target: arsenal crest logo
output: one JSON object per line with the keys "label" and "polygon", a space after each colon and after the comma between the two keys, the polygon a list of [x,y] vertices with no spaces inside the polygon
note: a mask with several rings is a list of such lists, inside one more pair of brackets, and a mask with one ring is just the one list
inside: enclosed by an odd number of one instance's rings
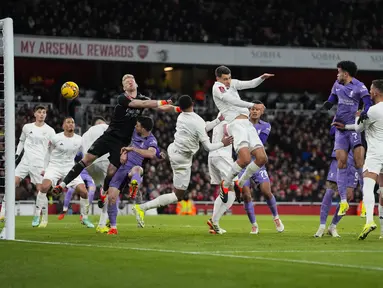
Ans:
{"label": "arsenal crest logo", "polygon": [[149,48],[148,46],[144,45],[138,45],[137,48],[137,52],[139,56],[141,59],[145,59],[148,54]]}

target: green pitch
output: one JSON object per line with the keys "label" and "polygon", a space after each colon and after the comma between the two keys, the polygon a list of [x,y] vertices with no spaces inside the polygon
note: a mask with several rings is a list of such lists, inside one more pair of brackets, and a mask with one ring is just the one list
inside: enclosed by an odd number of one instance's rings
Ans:
{"label": "green pitch", "polygon": [[[260,235],[249,235],[250,228],[246,216],[224,216],[220,225],[228,231],[226,235],[209,235],[206,223],[208,217],[150,216],[146,218],[146,227],[142,229],[137,228],[133,217],[119,217],[118,235],[96,234],[95,229],[87,229],[80,225],[78,216],[67,216],[62,222],[51,216],[48,228],[31,228],[31,217],[17,217],[16,237],[26,242],[0,241],[0,287],[47,287],[51,288],[70,287],[133,287],[165,287],[169,288],[204,287],[295,287],[383,287],[383,240],[379,240],[379,229],[371,233],[365,241],[356,240],[365,220],[357,217],[345,217],[339,226],[338,231],[343,238],[337,239],[328,236],[320,239],[314,239],[313,235],[318,227],[318,217],[304,216],[286,216],[282,218],[285,225],[285,233],[277,233],[270,216],[257,217],[257,221],[260,226]],[[91,219],[96,224],[97,216]]]}

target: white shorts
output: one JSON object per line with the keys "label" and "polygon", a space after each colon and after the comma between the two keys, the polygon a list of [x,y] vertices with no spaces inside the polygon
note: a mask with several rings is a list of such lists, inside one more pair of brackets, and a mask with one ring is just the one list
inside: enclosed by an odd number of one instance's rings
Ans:
{"label": "white shorts", "polygon": [[248,147],[251,151],[259,147],[263,147],[263,145],[256,130],[248,119],[236,119],[229,123],[227,127],[229,135],[233,137],[233,146],[237,154],[239,150],[244,147]]}
{"label": "white shorts", "polygon": [[210,184],[215,185],[219,185],[224,178],[229,174],[231,169],[234,162],[230,157],[230,159],[225,157],[217,156],[213,156],[215,157],[209,157],[208,160],[208,167],[211,180],[210,179]]}
{"label": "white shorts", "polygon": [[[43,178],[51,181],[53,186],[57,185],[57,182],[61,179],[62,179],[67,175],[70,170],[66,169],[63,169],[59,167],[49,166],[46,169],[45,174]],[[65,186],[72,188],[76,187],[80,184],[85,184],[80,176],[77,176],[75,179]]]}
{"label": "white shorts", "polygon": [[86,168],[86,169],[91,177],[92,177],[96,185],[96,186],[103,185],[105,179],[107,174],[107,170],[110,163],[109,160],[106,159],[92,164]]}
{"label": "white shorts", "polygon": [[169,145],[167,151],[170,162],[173,172],[173,185],[176,189],[183,190],[187,190],[190,182],[191,173],[191,169],[193,156],[192,154],[186,154],[180,151],[175,147],[173,143]]}
{"label": "white shorts", "polygon": [[37,167],[26,164],[21,161],[17,166],[15,170],[15,176],[20,178],[21,180],[25,178],[28,174],[29,175],[32,183],[36,185],[37,184],[42,184],[42,182],[43,178],[42,173],[45,169],[42,167]]}
{"label": "white shorts", "polygon": [[364,172],[368,170],[368,172],[371,172],[379,175],[383,169],[383,155],[382,157],[376,156],[371,156],[367,155],[366,159],[364,164],[363,171]]}

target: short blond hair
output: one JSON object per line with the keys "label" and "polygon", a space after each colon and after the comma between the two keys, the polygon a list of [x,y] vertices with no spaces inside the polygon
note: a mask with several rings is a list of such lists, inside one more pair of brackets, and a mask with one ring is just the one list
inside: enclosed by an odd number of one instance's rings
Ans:
{"label": "short blond hair", "polygon": [[130,74],[125,74],[122,78],[122,85],[126,79],[131,78],[135,79],[134,75]]}

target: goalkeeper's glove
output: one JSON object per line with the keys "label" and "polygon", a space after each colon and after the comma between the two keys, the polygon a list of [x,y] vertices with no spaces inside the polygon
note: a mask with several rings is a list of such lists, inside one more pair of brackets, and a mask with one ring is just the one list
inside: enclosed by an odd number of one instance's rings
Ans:
{"label": "goalkeeper's glove", "polygon": [[329,110],[333,107],[333,103],[329,102],[330,101],[325,101],[322,107],[323,110]]}
{"label": "goalkeeper's glove", "polygon": [[362,111],[357,122],[358,125],[362,123],[363,123],[364,120],[368,119],[368,117],[367,112],[363,111],[363,113]]}

